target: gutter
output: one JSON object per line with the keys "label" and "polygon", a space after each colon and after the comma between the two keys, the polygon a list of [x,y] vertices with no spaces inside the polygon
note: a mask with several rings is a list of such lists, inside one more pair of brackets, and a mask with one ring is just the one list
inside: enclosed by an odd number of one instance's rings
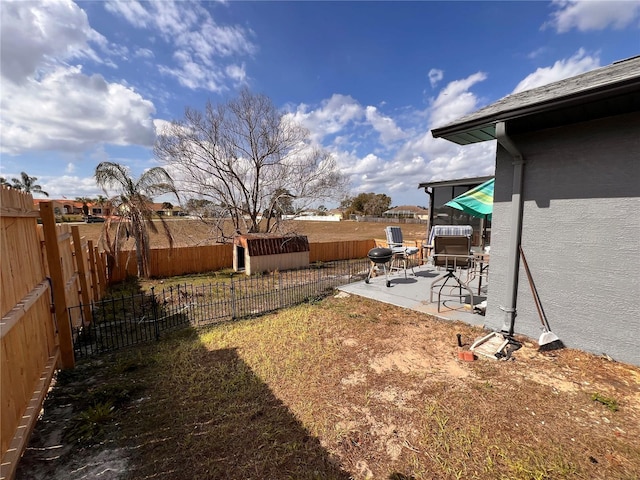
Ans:
{"label": "gutter", "polygon": [[515,317],[517,316],[517,302],[518,280],[520,258],[519,251],[521,239],[523,210],[522,188],[524,175],[524,159],[522,154],[507,134],[505,121],[496,123],[496,137],[498,142],[513,158],[513,175],[511,209],[511,224],[508,257],[509,261],[507,281],[511,288],[507,293],[507,305],[501,308],[505,313],[502,331],[510,337],[514,334]]}

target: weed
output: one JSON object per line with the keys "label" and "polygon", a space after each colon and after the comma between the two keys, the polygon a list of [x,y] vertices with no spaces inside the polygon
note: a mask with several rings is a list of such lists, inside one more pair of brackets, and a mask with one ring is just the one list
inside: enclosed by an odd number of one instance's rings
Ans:
{"label": "weed", "polygon": [[597,392],[591,395],[591,399],[602,404],[608,408],[611,412],[615,412],[619,409],[617,401],[615,399],[606,397]]}
{"label": "weed", "polygon": [[113,419],[114,406],[109,402],[96,404],[82,411],[72,419],[71,425],[65,433],[65,438],[71,442],[94,443],[100,441],[105,431],[105,426]]}

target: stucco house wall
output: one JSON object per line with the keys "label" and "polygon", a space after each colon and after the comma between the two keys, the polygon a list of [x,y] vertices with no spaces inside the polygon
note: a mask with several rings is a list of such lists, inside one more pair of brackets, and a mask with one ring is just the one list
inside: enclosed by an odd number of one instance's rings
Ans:
{"label": "stucco house wall", "polygon": [[[640,365],[640,114],[638,112],[510,137],[524,157],[522,246],[552,330],[568,346],[599,354],[603,352],[620,361]],[[502,329],[506,317],[500,306],[505,304],[509,287],[507,280],[509,243],[511,224],[512,157],[498,144],[495,184],[490,276],[486,323],[489,328]],[[541,332],[541,325],[522,262],[519,274],[515,332],[537,339]]]}

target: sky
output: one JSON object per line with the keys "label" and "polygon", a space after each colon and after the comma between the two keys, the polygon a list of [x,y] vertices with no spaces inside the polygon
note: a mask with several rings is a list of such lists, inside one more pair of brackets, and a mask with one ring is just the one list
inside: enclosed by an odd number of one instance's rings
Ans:
{"label": "sky", "polygon": [[242,87],[269,97],[277,107],[309,130],[312,141],[333,154],[341,171],[349,177],[351,196],[364,192],[384,193],[392,198],[392,205],[428,205],[428,197],[417,185],[426,182],[494,174],[495,141],[461,146],[431,136],[431,131],[508,95],[557,81],[640,54],[640,0],[610,1],[385,2],[241,1],[204,2],[178,1],[139,2],[47,0],[1,0],[0,176],[11,179],[26,171],[53,198],[95,197],[103,193],[92,178],[98,162],[109,161],[129,166],[134,177],[159,164],[152,152],[157,130],[167,122],[182,119],[186,107],[204,110],[207,101],[217,104],[236,97]]}

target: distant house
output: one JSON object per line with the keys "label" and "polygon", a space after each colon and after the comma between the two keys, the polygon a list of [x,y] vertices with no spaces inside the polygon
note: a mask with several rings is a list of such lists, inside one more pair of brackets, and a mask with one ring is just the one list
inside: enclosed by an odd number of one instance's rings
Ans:
{"label": "distant house", "polygon": [[634,57],[605,67],[541,87],[508,96],[451,124],[433,130],[432,135],[462,145],[497,139],[497,145],[489,285],[485,324],[491,328],[507,330],[514,326],[515,332],[538,338],[541,325],[525,272],[520,267],[519,245],[526,255],[543,307],[552,329],[567,346],[609,355],[615,359],[640,365],[640,214],[640,57]]}
{"label": "distant house", "polygon": [[405,205],[395,207],[383,212],[383,217],[396,218],[412,218],[424,220],[429,220],[429,210],[418,206]]}
{"label": "distant house", "polygon": [[[51,202],[55,214],[59,216],[70,215],[84,215],[83,204],[84,203],[73,200],[65,199],[45,199],[34,199],[34,205],[38,206],[42,202]],[[110,216],[112,212],[112,207],[109,201],[102,203],[87,203],[87,206],[89,215],[100,216]]]}
{"label": "distant house", "polygon": [[70,214],[69,210],[69,205],[64,202],[68,202],[64,200],[48,199],[50,198],[42,199],[35,199],[34,197],[33,201],[34,205],[39,208],[41,202],[50,202],[55,215],[61,216],[62,215]]}
{"label": "distant house", "polygon": [[[157,215],[162,216],[184,216],[184,210],[180,206],[174,205],[165,202],[163,203],[152,203],[151,208]],[[171,205],[171,208],[168,207]]]}
{"label": "distant house", "polygon": [[89,211],[90,215],[103,216],[111,216],[113,208],[110,202],[107,201],[103,203],[88,203]]}

